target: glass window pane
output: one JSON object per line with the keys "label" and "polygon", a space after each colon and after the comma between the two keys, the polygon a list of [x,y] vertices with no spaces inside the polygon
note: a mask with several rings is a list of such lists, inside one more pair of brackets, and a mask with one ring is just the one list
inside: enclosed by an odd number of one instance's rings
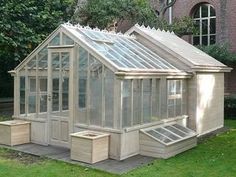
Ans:
{"label": "glass window pane", "polygon": [[176,81],[174,80],[168,80],[168,95],[175,95],[176,93]]}
{"label": "glass window pane", "polygon": [[176,83],[176,92],[175,90],[176,94],[181,94],[181,87],[182,83],[181,85],[181,80],[176,80],[175,85]]}
{"label": "glass window pane", "polygon": [[213,18],[211,19],[210,20],[210,34],[215,34],[216,32],[216,20],[217,19]]}
{"label": "glass window pane", "polygon": [[85,108],[86,106],[86,89],[87,79],[83,78],[85,79],[80,78],[79,81],[79,108]]}
{"label": "glass window pane", "polygon": [[34,78],[29,78],[29,82],[30,92],[36,92],[36,79]]}
{"label": "glass window pane", "polygon": [[59,53],[52,53],[52,78],[53,76],[52,83],[52,111],[59,111],[59,85],[60,69],[60,58]]}
{"label": "glass window pane", "polygon": [[[186,83],[182,80],[169,80],[167,81],[168,87],[168,91],[167,110],[168,116],[169,118],[173,117],[180,116],[184,113],[185,113],[185,108],[183,113],[182,104],[183,104],[182,100],[183,94],[187,93],[186,92],[186,90],[185,85],[183,88],[183,83]],[[186,106],[186,102],[185,101],[184,106]],[[184,96],[185,98],[185,95]]]}
{"label": "glass window pane", "polygon": [[179,99],[174,100],[176,101],[176,105],[175,108],[176,106],[175,111],[175,116],[181,116],[182,112],[182,101],[183,100]]}
{"label": "glass window pane", "polygon": [[202,20],[202,35],[204,35],[208,34],[208,20]]}
{"label": "glass window pane", "polygon": [[68,110],[69,106],[69,101],[68,103],[69,97],[69,79],[68,77],[64,77],[62,81],[62,110]]}
{"label": "glass window pane", "polygon": [[151,101],[152,85],[152,80],[150,79],[144,79],[143,82],[143,121],[144,123],[148,123],[151,122]]}
{"label": "glass window pane", "polygon": [[49,42],[49,46],[56,46],[60,45],[60,33],[59,33]]}
{"label": "glass window pane", "polygon": [[[88,52],[81,47],[79,49],[79,64],[78,68],[79,82],[79,108],[85,108],[86,106],[86,98],[87,82],[87,75],[88,59]],[[82,119],[84,120],[83,122],[86,120]]]}
{"label": "glass window pane", "polygon": [[216,16],[215,10],[211,5],[210,10],[210,16]]}
{"label": "glass window pane", "polygon": [[114,103],[114,73],[107,68],[105,68],[104,71],[104,86],[105,104],[105,127],[108,127],[113,128],[113,123]]}
{"label": "glass window pane", "polygon": [[52,85],[52,111],[59,111],[59,78],[53,78]]}
{"label": "glass window pane", "polygon": [[159,121],[161,119],[160,114],[160,83],[158,79],[153,79],[152,90],[152,98],[151,96],[152,100],[152,121]]}
{"label": "glass window pane", "polygon": [[89,62],[90,80],[90,107],[89,105],[90,112],[90,124],[92,125],[101,126],[102,124],[102,83],[102,64],[91,55],[90,54]]}
{"label": "glass window pane", "polygon": [[210,38],[210,44],[215,44],[216,42],[216,36],[215,35],[211,35]]}
{"label": "glass window pane", "polygon": [[134,115],[133,120],[133,125],[141,124],[141,114],[142,106],[141,99],[142,95],[141,91],[142,87],[142,81],[140,80],[133,80],[133,117]]}
{"label": "glass window pane", "polygon": [[67,52],[62,52],[61,55],[61,63],[62,67],[61,65],[62,69],[62,74],[69,74],[65,72],[69,70],[69,53]]}
{"label": "glass window pane", "polygon": [[26,77],[22,76],[20,78],[20,114],[25,114],[25,78]]}
{"label": "glass window pane", "polygon": [[202,16],[203,17],[208,17],[208,4],[203,4],[202,6],[201,4]]}
{"label": "glass window pane", "polygon": [[123,105],[122,112],[123,110],[122,116],[123,120],[122,121],[122,125],[123,123],[122,127],[130,127],[131,125],[131,80],[124,80],[123,83],[122,97],[123,101]]}
{"label": "glass window pane", "polygon": [[33,57],[27,64],[27,66],[29,70],[36,69],[36,57]]}
{"label": "glass window pane", "polygon": [[202,36],[202,45],[208,45],[208,36]]}
{"label": "glass window pane", "polygon": [[195,20],[194,23],[195,28],[198,30],[198,34],[200,31],[200,20]]}
{"label": "glass window pane", "polygon": [[36,111],[36,95],[29,95],[28,100],[28,112],[31,113],[35,113]]}
{"label": "glass window pane", "polygon": [[45,48],[41,50],[38,54],[38,68],[40,69],[44,69],[48,67],[48,50],[45,46]]}
{"label": "glass window pane", "polygon": [[39,80],[40,88],[40,92],[47,92],[47,78],[40,78]]}
{"label": "glass window pane", "polygon": [[173,99],[169,99],[168,102],[168,118],[172,118],[175,117],[175,100]]}
{"label": "glass window pane", "polygon": [[194,13],[193,17],[196,18],[200,18],[200,8],[198,7]]}
{"label": "glass window pane", "polygon": [[74,41],[69,37],[63,33],[62,34],[62,45],[73,45],[74,43]]}
{"label": "glass window pane", "polygon": [[40,112],[47,112],[47,95],[40,95]]}
{"label": "glass window pane", "polygon": [[198,36],[194,36],[193,39],[193,45],[200,45],[200,37]]}

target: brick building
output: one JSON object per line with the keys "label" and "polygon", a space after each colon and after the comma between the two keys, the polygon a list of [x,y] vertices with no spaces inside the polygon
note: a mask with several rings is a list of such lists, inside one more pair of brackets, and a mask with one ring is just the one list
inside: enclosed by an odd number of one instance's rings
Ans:
{"label": "brick building", "polygon": [[[200,31],[199,35],[193,36],[184,36],[185,40],[195,45],[201,44],[204,45],[208,45],[216,43],[222,44],[226,43],[229,44],[231,52],[236,52],[236,19],[235,21],[236,13],[236,0],[177,0],[174,6],[167,11],[166,14],[167,19],[171,22],[172,18],[178,18],[186,16],[190,16],[195,20],[198,25]],[[236,72],[234,68],[230,74],[226,74],[225,81],[225,92],[227,93],[236,94],[236,82],[234,81],[236,77]],[[152,5],[156,6],[154,0],[150,0]],[[236,64],[235,66],[229,66],[235,68],[236,68]]]}

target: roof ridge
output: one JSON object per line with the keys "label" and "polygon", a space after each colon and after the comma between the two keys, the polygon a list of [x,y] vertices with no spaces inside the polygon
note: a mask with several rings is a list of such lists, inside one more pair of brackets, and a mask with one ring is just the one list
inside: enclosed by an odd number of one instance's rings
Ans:
{"label": "roof ridge", "polygon": [[158,28],[157,29],[154,27],[151,28],[148,24],[148,26],[143,25],[145,24],[140,25],[137,23],[136,22],[135,27],[136,27],[149,30],[152,31],[156,31],[166,33],[175,35],[176,34],[172,31],[162,29]]}
{"label": "roof ridge", "polygon": [[88,30],[92,31],[99,32],[107,34],[116,35],[126,37],[135,38],[135,36],[134,35],[130,35],[125,33],[112,31],[109,31],[105,29],[99,29],[98,27],[92,28],[91,27],[87,25],[88,26],[83,26],[79,24],[80,23],[74,25],[69,22],[65,22],[67,23],[62,24],[63,26],[75,28]]}

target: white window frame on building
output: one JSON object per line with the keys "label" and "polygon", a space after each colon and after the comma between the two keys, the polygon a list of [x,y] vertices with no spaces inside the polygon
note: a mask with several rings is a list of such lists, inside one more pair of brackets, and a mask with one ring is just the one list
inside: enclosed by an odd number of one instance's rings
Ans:
{"label": "white window frame on building", "polygon": [[[193,14],[193,19],[196,23],[197,28],[199,28],[199,31],[197,35],[193,35],[192,40],[193,45],[210,45],[215,43],[216,41],[216,13],[214,8],[211,4],[203,3],[205,4],[200,4],[195,10]],[[207,13],[204,13],[204,8],[207,8]]]}

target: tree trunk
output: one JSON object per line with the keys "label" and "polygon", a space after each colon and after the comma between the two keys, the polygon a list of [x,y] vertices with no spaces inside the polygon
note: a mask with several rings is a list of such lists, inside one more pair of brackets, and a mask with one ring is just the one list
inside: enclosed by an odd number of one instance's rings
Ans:
{"label": "tree trunk", "polygon": [[170,0],[172,1],[166,0],[159,0],[160,8],[159,12],[160,14],[159,15],[160,19],[164,19],[165,11],[166,13],[167,9],[171,7],[175,4],[176,0]]}

